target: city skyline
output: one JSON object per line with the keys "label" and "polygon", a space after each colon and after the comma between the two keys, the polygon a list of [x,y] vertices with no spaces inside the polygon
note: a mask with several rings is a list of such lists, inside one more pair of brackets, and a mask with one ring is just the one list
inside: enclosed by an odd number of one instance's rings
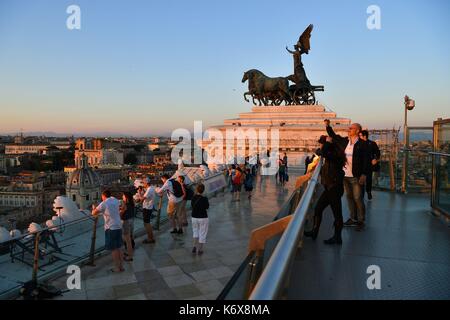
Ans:
{"label": "city skyline", "polygon": [[[3,1],[0,5],[0,88],[2,115],[0,134],[36,131],[86,135],[101,132],[132,136],[169,135],[174,128],[186,128],[191,131],[195,120],[202,120],[204,129],[250,110],[252,105],[244,101],[242,95],[248,89],[241,83],[242,73],[255,67],[270,76],[286,76],[292,73],[292,57],[283,49],[287,45],[292,46],[309,23],[315,24],[310,53],[302,58],[308,76],[312,83],[325,86],[325,92],[317,93],[318,100],[341,117],[347,117],[369,128],[397,128],[403,124],[403,95],[407,94],[417,101],[415,110],[409,113],[409,124],[431,126],[433,120],[446,117],[450,98],[448,90],[450,64],[447,57],[449,24],[446,15],[450,6],[447,1],[431,1],[400,1],[393,3],[386,1],[350,1],[340,5],[327,0],[315,3],[287,1],[275,4],[267,1],[250,1],[242,4],[238,1],[189,3],[174,1],[167,3],[136,1],[131,5],[123,1],[113,2],[63,1],[56,3],[49,1],[23,2]],[[75,4],[81,8],[81,30],[67,30],[67,6]],[[379,5],[381,12],[381,30],[369,30],[366,25],[368,5]]]}

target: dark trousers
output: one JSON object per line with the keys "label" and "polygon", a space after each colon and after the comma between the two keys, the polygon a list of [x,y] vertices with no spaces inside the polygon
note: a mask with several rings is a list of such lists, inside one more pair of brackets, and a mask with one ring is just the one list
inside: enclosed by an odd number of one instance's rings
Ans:
{"label": "dark trousers", "polygon": [[320,197],[317,203],[315,208],[314,219],[314,228],[318,233],[322,219],[323,211],[327,208],[325,207],[331,206],[332,211],[334,218],[335,234],[340,234],[343,226],[342,204],[341,200],[344,190],[342,185],[338,186],[334,186],[329,189],[325,188],[325,190]]}
{"label": "dark trousers", "polygon": [[286,180],[286,172],[284,171],[279,171],[278,173],[279,181],[282,185]]}
{"label": "dark trousers", "polygon": [[366,177],[366,182],[364,187],[362,189],[361,196],[364,200],[365,190],[367,193],[371,193],[372,191],[372,183],[373,171],[370,171]]}

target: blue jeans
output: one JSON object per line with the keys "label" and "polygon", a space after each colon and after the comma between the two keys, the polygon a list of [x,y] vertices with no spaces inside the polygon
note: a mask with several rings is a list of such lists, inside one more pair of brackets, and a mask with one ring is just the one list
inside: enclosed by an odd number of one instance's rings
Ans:
{"label": "blue jeans", "polygon": [[347,198],[348,205],[350,212],[350,216],[352,220],[360,222],[365,222],[365,206],[364,201],[361,196],[362,196],[362,190],[363,186],[359,184],[358,178],[353,177],[344,177],[344,187]]}

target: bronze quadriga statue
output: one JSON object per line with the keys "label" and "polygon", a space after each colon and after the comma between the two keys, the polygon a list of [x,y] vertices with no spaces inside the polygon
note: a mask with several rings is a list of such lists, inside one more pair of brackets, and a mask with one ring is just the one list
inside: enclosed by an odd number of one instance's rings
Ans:
{"label": "bronze quadriga statue", "polygon": [[[310,39],[313,26],[311,23],[302,34],[294,47],[293,51],[286,48],[289,53],[293,55],[294,63],[294,74],[287,77],[270,78],[265,75],[261,71],[254,69],[249,70],[245,72],[242,81],[243,83],[248,81],[248,91],[244,93],[244,99],[249,102],[248,96],[250,95],[254,104],[258,103],[259,106],[280,105],[284,102],[285,105],[312,105],[316,103],[314,91],[324,91],[324,87],[311,85],[306,75],[301,59],[302,54],[308,54],[310,49]],[[293,82],[293,85],[289,85],[289,81]]]}

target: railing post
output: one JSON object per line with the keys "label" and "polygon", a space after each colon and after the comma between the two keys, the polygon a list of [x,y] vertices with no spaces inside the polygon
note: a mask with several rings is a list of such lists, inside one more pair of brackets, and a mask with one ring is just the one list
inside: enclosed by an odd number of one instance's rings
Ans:
{"label": "railing post", "polygon": [[37,283],[37,275],[39,266],[38,261],[39,263],[39,248],[40,232],[37,232],[35,236],[34,251],[34,259],[33,264],[32,281],[35,286]]}
{"label": "railing post", "polygon": [[93,228],[91,242],[90,252],[89,261],[87,265],[91,266],[95,266],[94,262],[95,250],[96,236],[96,232],[98,221],[98,217],[97,214],[94,218]]}
{"label": "railing post", "polygon": [[245,299],[248,299],[252,292],[255,286],[258,279],[257,268],[259,262],[260,256],[258,256],[263,254],[261,252],[257,252],[254,257],[249,263],[250,268],[249,272],[248,279],[246,282],[245,295]]}

